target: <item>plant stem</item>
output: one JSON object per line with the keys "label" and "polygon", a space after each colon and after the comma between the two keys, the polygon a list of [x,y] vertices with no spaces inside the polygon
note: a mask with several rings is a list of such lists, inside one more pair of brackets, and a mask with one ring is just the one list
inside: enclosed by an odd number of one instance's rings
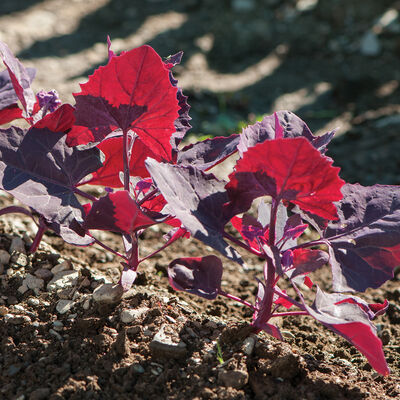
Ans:
{"label": "plant stem", "polygon": [[293,312],[288,312],[274,313],[271,317],[271,318],[274,317],[291,316],[292,315],[310,315],[305,311],[291,311]]}
{"label": "plant stem", "polygon": [[106,250],[112,253],[117,256],[122,258],[127,261],[127,257],[116,251],[112,249],[112,248],[105,244],[100,241],[89,233],[87,232],[88,235],[94,239],[95,243],[102,247]]}
{"label": "plant stem", "polygon": [[34,239],[30,247],[29,252],[31,254],[35,253],[37,250],[39,246],[41,241],[44,234],[47,229],[47,226],[43,220],[43,219],[41,216],[39,220],[39,225],[38,230]]}
{"label": "plant stem", "polygon": [[224,231],[223,233],[223,237],[224,237],[237,245],[250,252],[253,254],[254,254],[261,258],[265,258],[264,254],[254,249],[237,239],[232,236],[228,233]]}
{"label": "plant stem", "polygon": [[230,299],[238,302],[244,305],[249,307],[255,311],[259,311],[258,310],[255,306],[248,302],[240,298],[228,293],[223,291],[220,289],[218,289],[218,294],[222,296],[226,297]]}
{"label": "plant stem", "polygon": [[154,189],[144,196],[141,200],[137,202],[137,205],[140,206],[146,201],[152,198],[158,191],[158,189]]}
{"label": "plant stem", "polygon": [[290,302],[294,305],[301,309],[302,310],[304,310],[304,306],[300,303],[295,300],[281,291],[275,287],[274,290],[273,288],[274,293],[278,294],[279,296]]}
{"label": "plant stem", "polygon": [[124,176],[124,189],[128,191],[129,191],[130,177],[129,167],[128,140],[128,130],[124,129],[123,132],[123,156]]}
{"label": "plant stem", "polygon": [[92,195],[85,192],[84,192],[76,187],[73,189],[74,193],[75,193],[93,202],[97,201],[98,199],[98,198]]}

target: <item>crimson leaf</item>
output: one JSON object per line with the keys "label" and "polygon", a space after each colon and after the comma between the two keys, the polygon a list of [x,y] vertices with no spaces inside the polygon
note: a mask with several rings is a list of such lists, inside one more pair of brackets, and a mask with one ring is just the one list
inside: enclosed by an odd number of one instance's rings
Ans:
{"label": "crimson leaf", "polygon": [[[338,294],[331,294],[325,293],[317,287],[317,293],[313,305],[310,307],[303,303],[308,313],[317,320],[324,324],[328,328],[341,336],[347,340],[359,350],[366,357],[373,368],[382,375],[389,375],[389,371],[382,348],[382,343],[376,334],[376,329],[370,321],[369,315],[359,306],[358,301],[354,301],[355,297],[351,297],[350,301],[343,301],[345,296]],[[357,299],[362,303],[362,299]]]}
{"label": "crimson leaf", "polygon": [[149,45],[140,47],[111,58],[107,65],[96,70],[87,83],[81,85],[81,92],[74,94],[76,101],[76,127],[68,135],[68,145],[84,144],[90,142],[100,142],[109,134],[117,129],[124,131],[131,129],[138,135],[145,145],[149,146],[153,152],[167,160],[171,160],[172,152],[170,141],[171,135],[175,130],[174,123],[178,116],[178,101],[176,95],[177,89],[171,85],[168,70],[156,52]]}
{"label": "crimson leaf", "polygon": [[222,235],[225,224],[230,220],[223,215],[223,206],[228,200],[228,196],[224,188],[225,182],[219,181],[211,174],[206,174],[199,170],[190,166],[182,167],[158,162],[152,159],[147,159],[145,163],[152,177],[154,182],[167,202],[170,214],[175,215],[182,223],[187,230],[196,238],[220,252],[225,256],[241,264],[243,263],[237,252],[223,240]]}
{"label": "crimson leaf", "polygon": [[181,291],[185,291],[210,300],[216,298],[220,290],[223,268],[221,260],[217,257],[213,255],[196,258],[182,258],[176,259],[168,265],[169,284],[176,290]]}
{"label": "crimson leaf", "polygon": [[94,202],[87,216],[83,225],[84,229],[93,229],[104,230],[122,233],[130,234],[145,227],[153,225],[157,223],[152,217],[164,217],[158,213],[147,212],[139,206],[131,197],[128,191],[124,190],[109,194]]}
{"label": "crimson leaf", "polygon": [[81,179],[101,166],[100,154],[99,150],[95,148],[84,150],[80,150],[76,148],[69,148],[65,143],[65,134],[52,132],[46,129],[31,128],[26,132],[16,126],[5,130],[0,130],[0,187],[11,194],[24,204],[32,208],[40,214],[50,223],[52,228],[61,233],[67,230],[69,239],[73,233],[68,229],[73,221],[82,221],[83,209],[75,196],[75,186]]}
{"label": "crimson leaf", "polygon": [[393,278],[394,270],[400,263],[400,186],[375,185],[368,187],[364,187],[358,184],[347,184],[342,188],[343,198],[337,205],[339,219],[329,224],[323,236],[330,244],[331,263],[333,272],[333,284],[335,291],[365,291],[368,287],[376,288],[380,286],[386,281]]}
{"label": "crimson leaf", "polygon": [[277,201],[286,200],[298,205],[302,209],[313,213],[327,219],[337,219],[336,207],[333,202],[342,199],[340,188],[344,183],[338,176],[339,167],[332,167],[332,161],[322,155],[303,137],[296,138],[269,140],[250,148],[243,154],[243,158],[238,160],[235,172],[229,175],[230,181],[226,187],[231,199],[231,206],[235,213],[246,211],[255,198],[266,195],[270,195]]}
{"label": "crimson leaf", "polygon": [[[327,146],[334,136],[334,131],[329,132],[321,136],[314,136],[311,132],[306,123],[293,113],[289,111],[279,111],[271,115],[267,116],[260,122],[258,122],[243,129],[238,147],[239,153],[242,156],[249,148],[267,140],[271,140],[281,138],[305,137],[317,149],[324,155]],[[277,122],[279,122],[279,126],[275,126]]]}
{"label": "crimson leaf", "polygon": [[[122,170],[123,172],[123,159],[122,155],[123,147],[123,137],[120,135],[108,138],[97,145],[97,147],[103,152],[105,159],[102,167],[93,173],[92,178],[86,183],[96,185],[102,185],[116,188],[124,186],[119,175]],[[150,157],[157,158],[150,148],[144,145],[140,138],[136,137],[133,144],[129,164],[130,175],[145,178],[150,176],[144,164],[145,158]]]}

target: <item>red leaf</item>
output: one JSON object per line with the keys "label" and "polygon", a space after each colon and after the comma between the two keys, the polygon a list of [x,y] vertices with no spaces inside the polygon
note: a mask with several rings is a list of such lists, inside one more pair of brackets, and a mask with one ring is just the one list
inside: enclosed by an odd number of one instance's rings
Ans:
{"label": "red leaf", "polygon": [[0,125],[10,122],[16,119],[22,118],[22,111],[18,106],[17,104],[13,104],[1,110],[0,111]]}
{"label": "red leaf", "polygon": [[302,209],[327,219],[337,219],[336,206],[332,203],[343,198],[340,189],[345,182],[338,177],[339,167],[332,167],[332,160],[323,156],[303,137],[267,140],[248,149],[237,163],[235,172],[230,175],[230,181],[226,187],[232,202],[235,213],[247,210],[255,198],[269,194],[277,200],[286,200],[298,205]]}
{"label": "red leaf", "polygon": [[[93,174],[91,180],[85,183],[96,185],[102,185],[115,188],[124,187],[119,177],[119,173],[123,170],[123,159],[122,155],[123,147],[123,139],[121,135],[104,140],[96,146],[104,153],[105,159],[102,167]],[[132,148],[132,153],[129,164],[131,176],[140,176],[142,179],[150,176],[144,164],[145,159],[148,157],[156,158],[154,154],[149,147],[145,146],[139,138],[136,138]]]}
{"label": "red leaf", "polygon": [[125,233],[129,234],[140,229],[158,223],[144,213],[144,212],[129,195],[129,192],[124,190],[112,193],[94,202],[85,220],[83,227],[86,229],[90,229],[107,230],[115,232]]}
{"label": "red leaf", "polygon": [[74,108],[69,104],[63,104],[53,112],[44,116],[44,117],[34,124],[34,128],[47,128],[54,132],[64,132],[72,128],[75,121],[74,112]]}
{"label": "red leaf", "polygon": [[172,160],[172,148],[170,142],[171,135],[175,132],[174,122],[178,117],[178,111],[177,88],[172,85],[169,78],[169,72],[158,54],[150,46],[142,46],[118,56],[113,56],[106,65],[96,70],[87,83],[81,85],[82,92],[74,94],[76,101],[76,127],[68,135],[68,145],[84,144],[92,141],[99,142],[112,132],[119,128],[124,131],[131,129],[138,135],[145,145],[149,146],[153,152],[166,160]]}

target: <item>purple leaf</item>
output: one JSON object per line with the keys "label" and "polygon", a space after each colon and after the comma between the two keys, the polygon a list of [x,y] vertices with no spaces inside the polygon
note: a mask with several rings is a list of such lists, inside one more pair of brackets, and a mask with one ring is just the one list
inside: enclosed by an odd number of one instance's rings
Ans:
{"label": "purple leaf", "polygon": [[364,187],[358,184],[347,184],[342,188],[343,198],[337,205],[339,220],[330,222],[323,236],[330,244],[330,252],[333,275],[333,284],[335,291],[365,291],[368,287],[377,288],[386,281],[393,278],[395,268],[400,265],[400,186],[390,186],[376,185],[369,187]]}
{"label": "purple leaf", "polygon": [[221,260],[217,257],[213,255],[196,258],[179,258],[170,263],[168,267],[168,273],[170,285],[176,290],[181,291],[185,291],[210,300],[216,298],[220,290],[223,268]]}
{"label": "purple leaf", "polygon": [[317,293],[313,305],[310,307],[305,304],[303,298],[302,300],[307,312],[314,318],[319,321],[327,327],[347,340],[359,350],[366,357],[373,368],[382,375],[388,375],[390,372],[385,359],[382,347],[382,341],[377,337],[375,327],[370,321],[369,315],[358,305],[364,303],[361,299],[351,296],[349,301],[344,301],[347,296],[339,294],[329,294],[325,293],[317,287]]}
{"label": "purple leaf", "polygon": [[182,167],[158,162],[148,157],[145,163],[156,185],[164,197],[168,204],[168,209],[171,215],[175,215],[182,223],[187,230],[196,238],[220,252],[226,257],[242,264],[243,262],[235,249],[230,246],[223,240],[222,235],[225,224],[230,220],[223,215],[223,205],[229,200],[226,192],[224,188],[225,182],[219,181],[211,174],[206,174],[192,166]]}
{"label": "purple leaf", "polygon": [[64,232],[66,237],[73,235],[70,231],[70,226],[73,221],[82,221],[83,209],[75,196],[75,186],[81,179],[101,166],[99,150],[95,148],[84,150],[68,147],[65,143],[65,135],[44,129],[31,128],[26,132],[16,126],[5,130],[0,130],[0,187],[11,194],[20,201],[42,215],[56,232],[60,233]]}
{"label": "purple leaf", "polygon": [[307,229],[308,225],[307,224],[303,224],[301,218],[299,214],[294,214],[288,218],[285,225],[284,230],[283,238],[286,239],[296,239],[303,234],[303,232]]}
{"label": "purple leaf", "polygon": [[237,151],[237,146],[239,142],[240,135],[235,134],[228,137],[216,137],[192,144],[185,147],[179,151],[178,156],[177,163],[181,165],[191,165],[201,170],[205,171],[224,161],[225,159]]}
{"label": "purple leaf", "polygon": [[18,99],[20,100],[25,111],[26,111],[27,117],[31,115],[36,101],[36,97],[30,86],[32,79],[33,81],[34,72],[26,70],[25,68],[13,54],[6,44],[0,41],[0,55],[4,63],[8,70],[11,81]]}
{"label": "purple leaf", "polygon": [[189,115],[190,106],[187,102],[188,97],[183,95],[181,88],[178,87],[178,80],[175,79],[172,73],[172,68],[180,63],[183,55],[183,50],[177,53],[168,57],[164,62],[165,66],[170,69],[169,76],[171,84],[178,89],[177,94],[178,103],[179,107],[178,116],[174,123],[176,132],[172,134],[171,139],[171,145],[174,151],[178,151],[177,147],[187,132],[191,127],[189,121],[192,119]]}
{"label": "purple leaf", "polygon": [[[293,113],[289,111],[279,111],[271,115],[267,116],[260,122],[258,122],[243,129],[238,147],[241,158],[247,149],[267,140],[277,139],[281,137],[286,138],[292,138],[302,136],[309,140],[315,148],[319,150],[323,155],[326,151],[326,147],[334,136],[334,131],[325,134],[321,136],[314,136],[311,132],[306,123]],[[280,123],[276,130],[276,122]]]}

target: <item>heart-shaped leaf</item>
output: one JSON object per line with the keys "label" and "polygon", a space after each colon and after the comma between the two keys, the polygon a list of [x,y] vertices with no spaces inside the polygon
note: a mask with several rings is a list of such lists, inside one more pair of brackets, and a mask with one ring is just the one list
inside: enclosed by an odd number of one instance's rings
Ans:
{"label": "heart-shaped leaf", "polygon": [[332,166],[332,161],[322,155],[303,137],[296,138],[268,140],[248,149],[238,161],[234,172],[229,176],[230,180],[226,187],[231,201],[231,206],[235,213],[246,211],[250,207],[253,200],[258,197],[268,195],[272,196],[276,201],[286,200],[298,205],[302,209],[313,213],[327,219],[337,219],[336,207],[333,202],[340,200],[342,196],[340,189],[345,182],[338,177],[339,168]]}
{"label": "heart-shaped leaf", "polygon": [[171,136],[175,131],[174,123],[178,116],[177,88],[170,83],[169,72],[158,54],[149,45],[140,47],[111,58],[107,65],[96,70],[87,83],[81,85],[81,92],[74,94],[76,101],[76,126],[68,135],[68,145],[84,144],[90,142],[99,142],[112,132],[118,129],[124,131],[131,130],[140,137],[144,144],[151,148],[154,153],[166,160],[172,160]]}

